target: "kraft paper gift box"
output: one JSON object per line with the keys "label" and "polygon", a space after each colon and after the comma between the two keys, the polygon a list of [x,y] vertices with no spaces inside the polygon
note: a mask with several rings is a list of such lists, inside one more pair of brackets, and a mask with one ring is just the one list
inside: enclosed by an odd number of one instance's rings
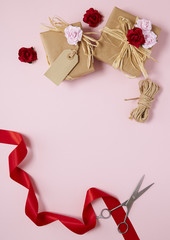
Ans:
{"label": "kraft paper gift box", "polygon": [[[94,57],[95,57],[99,60],[111,65],[113,65],[113,63],[117,57],[120,53],[124,45],[124,42],[122,42],[118,39],[105,32],[103,28],[101,35],[101,36],[96,47],[94,51]],[[119,20],[121,16],[123,19],[128,19],[132,25],[132,29],[133,28],[135,23],[136,23],[137,17],[116,7],[115,7],[112,12],[106,24],[106,27],[112,30],[113,29],[121,29],[122,31],[121,25]],[[121,66],[124,73],[128,73],[126,74],[135,77],[139,77],[141,74],[141,70],[132,53],[132,59],[130,60],[128,55],[129,54],[125,55]],[[152,31],[158,36],[161,30],[160,28],[152,24]],[[143,60],[143,66],[144,64],[146,59]],[[117,65],[116,69],[120,68]],[[151,49],[148,50],[151,52]],[[139,48],[142,49],[142,47]],[[126,33],[127,35],[127,30]]]}
{"label": "kraft paper gift box", "polygon": [[[59,32],[51,30],[43,32],[41,32],[40,35],[46,54],[47,61],[50,66],[51,66],[53,62],[57,59],[62,52],[67,49],[76,49],[77,46],[73,45],[69,45],[66,38],[64,34],[64,32]],[[90,64],[88,63],[89,59],[89,55],[85,53],[82,41],[78,43],[79,48],[78,49],[78,63],[71,71],[64,80],[70,80],[81,77],[82,76],[89,73],[94,72],[94,68],[92,59]],[[80,22],[76,23],[70,25],[75,26],[82,28],[82,26]],[[92,54],[91,57],[93,57]]]}

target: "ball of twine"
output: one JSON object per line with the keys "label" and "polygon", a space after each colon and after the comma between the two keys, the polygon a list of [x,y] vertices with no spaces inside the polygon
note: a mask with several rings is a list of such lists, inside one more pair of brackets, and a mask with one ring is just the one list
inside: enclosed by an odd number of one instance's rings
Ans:
{"label": "ball of twine", "polygon": [[139,98],[128,99],[124,99],[127,101],[128,100],[132,100],[139,99],[138,103],[138,107],[133,110],[132,111],[129,118],[131,119],[135,119],[138,122],[144,123],[148,118],[149,114],[149,111],[151,107],[151,105],[153,101],[155,96],[158,92],[160,88],[160,87],[149,79],[144,79],[146,80],[142,80],[139,82],[139,86],[140,94],[141,94]]}

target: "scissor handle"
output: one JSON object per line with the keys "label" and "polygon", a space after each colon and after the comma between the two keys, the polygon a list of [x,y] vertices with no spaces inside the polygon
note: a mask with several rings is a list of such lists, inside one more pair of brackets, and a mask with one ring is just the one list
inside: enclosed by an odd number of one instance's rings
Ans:
{"label": "scissor handle", "polygon": [[[119,223],[118,228],[118,232],[123,235],[124,234],[128,231],[129,227],[126,221]],[[124,225],[122,224],[126,225],[126,229],[123,233],[120,229],[120,226]]]}
{"label": "scissor handle", "polygon": [[106,208],[102,210],[99,217],[97,218],[101,218],[106,219],[110,218],[111,214],[111,211],[108,209]]}

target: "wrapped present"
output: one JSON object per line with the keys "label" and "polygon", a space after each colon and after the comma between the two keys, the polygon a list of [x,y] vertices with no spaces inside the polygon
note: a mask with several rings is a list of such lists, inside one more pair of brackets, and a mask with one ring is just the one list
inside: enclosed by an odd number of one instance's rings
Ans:
{"label": "wrapped present", "polygon": [[142,73],[146,79],[148,75],[144,65],[147,58],[151,58],[151,50],[153,45],[157,42],[157,38],[161,30],[159,27],[152,25],[150,21],[144,19],[140,20],[139,18],[116,7],[115,7],[112,12],[105,26],[102,30],[100,40],[99,38],[98,44],[94,51],[94,55],[97,59],[112,65],[115,69],[119,69],[130,77],[139,77]]}
{"label": "wrapped present", "polygon": [[70,25],[64,21],[58,18],[50,19],[52,27],[45,27],[49,30],[41,33],[40,32],[41,39],[46,53],[47,61],[50,66],[49,70],[44,74],[51,80],[58,85],[59,85],[62,80],[71,80],[77,78],[94,71],[93,60],[93,47],[97,45],[97,41],[88,35],[89,33],[85,34],[82,30],[82,27],[80,22]]}

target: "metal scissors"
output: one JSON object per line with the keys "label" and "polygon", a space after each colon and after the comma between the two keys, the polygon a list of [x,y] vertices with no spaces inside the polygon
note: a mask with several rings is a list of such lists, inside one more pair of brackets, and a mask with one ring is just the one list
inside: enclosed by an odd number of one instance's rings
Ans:
{"label": "metal scissors", "polygon": [[[137,199],[151,187],[154,183],[151,184],[139,192],[139,190],[141,186],[144,179],[145,175],[143,175],[136,187],[129,199],[124,202],[118,206],[110,210],[107,208],[103,209],[100,214],[100,215],[95,217],[98,219],[102,218],[103,219],[107,219],[111,216],[111,212],[123,206],[127,208],[127,211],[123,222],[119,223],[118,227],[118,231],[120,234],[124,234],[128,231],[129,227],[126,221],[133,204]],[[121,231],[120,227],[123,226],[124,224],[126,228],[125,231]]]}

